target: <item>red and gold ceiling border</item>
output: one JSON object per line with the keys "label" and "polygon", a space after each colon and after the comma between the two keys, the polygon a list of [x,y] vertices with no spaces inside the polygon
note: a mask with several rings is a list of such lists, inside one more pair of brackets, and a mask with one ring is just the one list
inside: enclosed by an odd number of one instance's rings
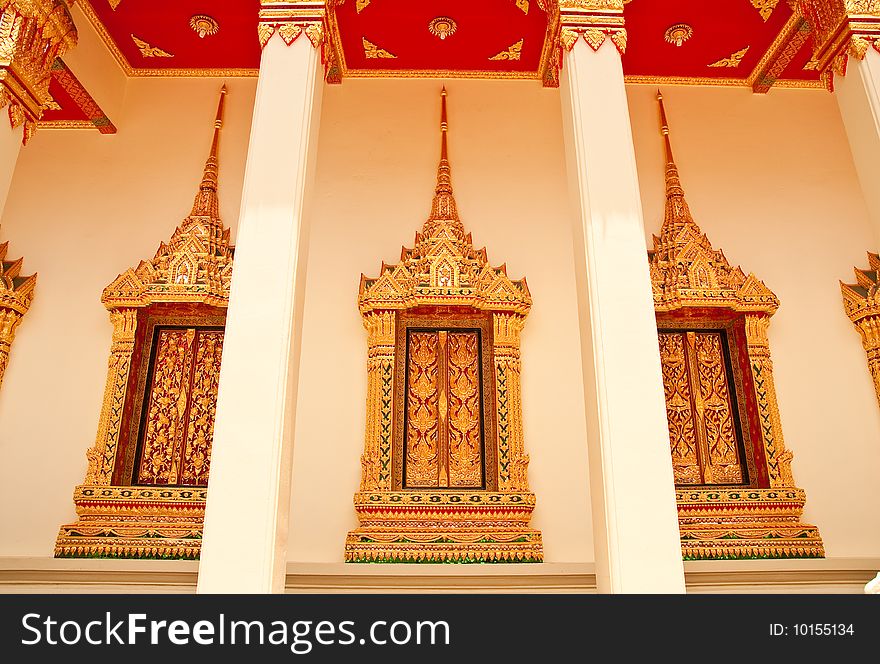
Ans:
{"label": "red and gold ceiling border", "polygon": [[[814,89],[826,87],[818,78],[779,78],[790,72],[792,64],[800,68],[800,60],[805,59],[813,35],[810,23],[805,17],[798,0],[751,0],[752,5],[766,24],[773,14],[778,5],[786,8],[790,13],[773,40],[766,48],[747,76],[739,77],[681,76],[666,76],[627,74],[624,81],[629,84],[742,87],[750,88],[757,93],[767,93],[772,87],[785,88]],[[744,48],[730,56],[708,66],[721,67],[735,67],[752,45],[743,43]],[[808,71],[816,68],[812,60],[802,70]]]}
{"label": "red and gold ceiling border", "polygon": [[[56,110],[49,108],[44,112],[43,118],[38,122],[38,128],[55,129],[96,129],[103,134],[114,134],[118,131],[111,121],[73,73],[60,58],[56,58],[51,70],[52,80],[49,93],[60,88],[67,99],[74,105],[75,109],[68,108],[64,105]],[[60,96],[56,90],[54,96]],[[71,117],[71,115],[81,116],[83,117]]]}
{"label": "red and gold ceiling border", "polygon": [[[133,67],[118,46],[110,33],[88,0],[79,0],[78,6],[126,76],[131,77],[247,77],[256,77],[259,72],[259,68],[149,68]],[[122,0],[108,0],[111,7],[115,10]]]}
{"label": "red and gold ceiling border", "polygon": [[[533,5],[547,16],[542,45],[537,65],[534,69],[520,70],[487,69],[401,68],[367,68],[353,67],[346,59],[337,11],[345,4],[345,0],[327,0],[325,23],[327,34],[323,52],[327,83],[341,83],[343,78],[420,78],[499,79],[542,80],[545,86],[558,87],[559,54],[558,50],[559,4],[557,0],[530,0],[511,0],[511,4],[526,14]],[[390,47],[380,47],[364,38],[365,50],[369,48],[371,54],[366,57],[381,59],[396,59]],[[502,51],[488,60],[518,60],[522,42],[512,41],[507,51]],[[348,0],[355,4],[355,10],[358,14],[378,0]]]}

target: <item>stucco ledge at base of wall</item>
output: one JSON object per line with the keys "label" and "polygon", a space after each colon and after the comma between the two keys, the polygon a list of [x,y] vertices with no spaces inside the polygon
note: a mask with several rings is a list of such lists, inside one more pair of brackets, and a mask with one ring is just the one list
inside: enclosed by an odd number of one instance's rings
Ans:
{"label": "stucco ledge at base of wall", "polygon": [[[286,590],[291,593],[596,593],[594,565],[590,563],[555,563],[458,566],[454,565],[358,565],[339,563],[288,563]],[[30,557],[0,557],[0,593],[192,593],[196,590],[198,561],[79,560]],[[880,558],[835,558],[812,560],[699,561],[684,563],[688,593],[863,593],[865,584],[880,570]]]}

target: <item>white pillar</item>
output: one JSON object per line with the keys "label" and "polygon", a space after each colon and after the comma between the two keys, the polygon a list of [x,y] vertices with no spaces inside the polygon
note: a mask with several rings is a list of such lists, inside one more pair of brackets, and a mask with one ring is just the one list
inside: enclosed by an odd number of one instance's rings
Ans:
{"label": "white pillar", "polygon": [[848,138],[855,166],[874,227],[877,239],[880,244],[880,150],[880,54],[872,47],[867,49],[863,60],[850,56],[846,76],[835,76],[835,93]]}
{"label": "white pillar", "polygon": [[575,255],[585,392],[598,591],[626,593],[684,593],[684,577],[661,370],[641,206],[621,57],[610,39],[595,52],[579,38],[565,57],[561,87],[570,190],[573,202]]}
{"label": "white pillar", "polygon": [[198,585],[198,593],[253,593],[284,592],[291,467],[308,223],[306,200],[313,174],[323,83],[318,51],[304,36],[288,46],[277,33],[263,49],[249,146],[223,352]]}
{"label": "white pillar", "polygon": [[13,130],[5,117],[5,113],[0,113],[0,221],[2,221],[2,213],[4,209],[13,175],[22,144],[23,130],[21,126]]}

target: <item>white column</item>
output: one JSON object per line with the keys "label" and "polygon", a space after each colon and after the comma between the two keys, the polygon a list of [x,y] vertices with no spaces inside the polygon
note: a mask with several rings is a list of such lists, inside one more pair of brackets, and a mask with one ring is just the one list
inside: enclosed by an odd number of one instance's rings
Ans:
{"label": "white column", "polygon": [[573,202],[575,255],[584,378],[598,591],[618,593],[684,593],[684,579],[662,379],[639,189],[620,54],[609,39],[595,52],[580,38],[565,56],[561,87],[570,190]]}
{"label": "white column", "polygon": [[835,76],[835,93],[848,138],[854,162],[879,244],[880,242],[880,149],[880,54],[873,47],[869,47],[863,60],[850,56],[846,76]]}
{"label": "white column", "polygon": [[305,202],[313,175],[323,82],[319,53],[304,35],[288,47],[277,33],[263,50],[250,139],[222,361],[198,585],[198,593],[253,593],[284,592],[291,467],[305,263],[309,220]]}
{"label": "white column", "polygon": [[2,221],[2,213],[4,209],[13,175],[22,144],[23,130],[21,126],[13,130],[8,122],[5,111],[0,113],[0,221]]}

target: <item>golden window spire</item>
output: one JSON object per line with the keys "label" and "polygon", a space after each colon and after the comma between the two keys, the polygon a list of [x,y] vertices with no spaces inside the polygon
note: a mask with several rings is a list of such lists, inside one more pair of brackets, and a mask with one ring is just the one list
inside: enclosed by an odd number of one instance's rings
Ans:
{"label": "golden window spire", "polygon": [[446,239],[463,243],[467,242],[466,233],[458,215],[451,182],[451,167],[448,157],[448,147],[447,138],[448,130],[447,107],[446,103],[447,92],[444,86],[441,92],[441,153],[437,176],[437,182],[430,215],[423,227],[421,237],[422,241],[429,242]]}
{"label": "golden window spire", "polygon": [[203,175],[190,216],[202,216],[219,219],[219,206],[217,197],[219,164],[218,155],[219,135],[223,122],[223,115],[227,90],[224,84],[220,92],[220,97],[214,125],[214,133],[210,152],[205,164]]}
{"label": "golden window spire", "polygon": [[669,226],[676,229],[683,225],[695,224],[686,201],[684,195],[677,166],[674,160],[671,144],[669,126],[664,107],[662,94],[658,91],[657,97],[659,104],[661,124],[661,132],[664,138],[666,161],[665,175],[666,193],[666,204],[663,228],[664,230]]}

